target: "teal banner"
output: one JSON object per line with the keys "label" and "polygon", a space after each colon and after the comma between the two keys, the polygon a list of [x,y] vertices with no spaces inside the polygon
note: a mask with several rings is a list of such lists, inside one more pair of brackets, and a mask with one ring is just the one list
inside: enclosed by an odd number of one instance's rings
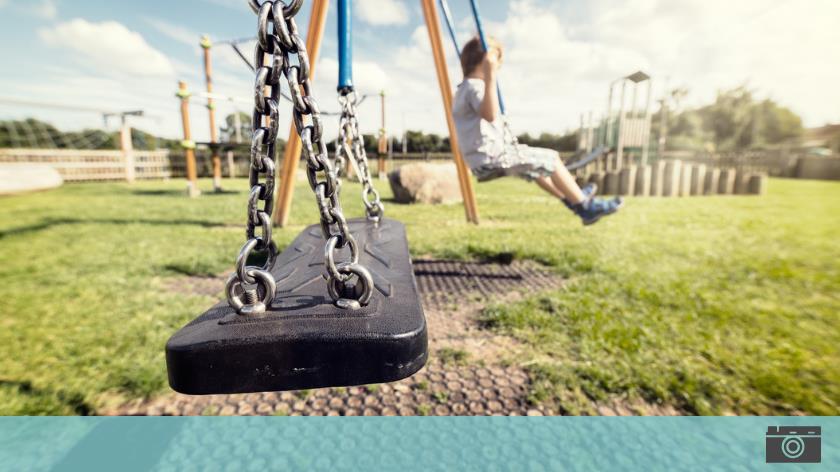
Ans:
{"label": "teal banner", "polygon": [[158,417],[154,418],[0,417],[0,469],[14,471],[140,471],[347,470],[359,471],[382,470],[465,471],[511,470],[543,471],[564,470],[643,470],[647,471],[702,470],[840,470],[840,417],[674,417],[428,418]]}

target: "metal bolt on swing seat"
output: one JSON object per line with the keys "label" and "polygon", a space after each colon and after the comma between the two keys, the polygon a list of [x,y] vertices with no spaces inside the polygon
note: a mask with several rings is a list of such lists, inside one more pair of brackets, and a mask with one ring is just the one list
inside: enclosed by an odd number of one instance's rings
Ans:
{"label": "metal bolt on swing seat", "polygon": [[259,299],[258,293],[256,289],[248,289],[243,291],[243,296],[245,305],[241,308],[240,314],[245,316],[252,315],[259,315],[265,313],[266,309],[266,305],[261,301]]}

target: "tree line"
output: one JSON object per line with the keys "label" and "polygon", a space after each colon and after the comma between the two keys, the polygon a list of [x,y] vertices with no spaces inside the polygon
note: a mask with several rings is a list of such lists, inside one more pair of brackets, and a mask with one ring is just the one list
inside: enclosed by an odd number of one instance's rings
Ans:
{"label": "tree line", "polygon": [[[733,89],[720,91],[713,103],[691,109],[680,110],[679,100],[686,92],[670,95],[652,116],[651,142],[655,143],[663,132],[667,132],[667,148],[679,150],[734,150],[761,149],[797,144],[803,133],[802,120],[796,113],[770,99],[757,99],[747,87],[741,86]],[[0,121],[0,147],[10,147],[86,149],[119,149],[119,132],[96,129],[68,132],[61,131],[50,124],[33,118],[22,120]],[[450,137],[416,130],[408,130],[403,136],[392,136],[394,152],[402,152],[404,139],[406,150],[411,153],[450,153]],[[519,142],[531,146],[549,148],[559,151],[575,151],[578,140],[577,131],[557,134],[545,132],[535,137],[527,133],[518,136]],[[234,113],[226,116],[220,128],[220,141],[230,143],[239,139],[245,147],[250,140],[251,128],[251,115],[239,113],[238,120]],[[159,137],[136,128],[132,132],[133,147],[142,151],[162,148],[180,150],[180,140]],[[374,154],[378,146],[378,135],[364,134],[366,152]],[[328,150],[334,151],[335,139],[328,142]],[[278,139],[278,149],[282,150],[285,141]]]}

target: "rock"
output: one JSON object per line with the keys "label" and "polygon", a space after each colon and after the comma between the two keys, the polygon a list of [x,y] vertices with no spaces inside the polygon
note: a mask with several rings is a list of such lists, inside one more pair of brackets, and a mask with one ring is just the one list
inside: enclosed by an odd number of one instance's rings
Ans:
{"label": "rock", "polygon": [[0,195],[8,195],[32,191],[51,189],[61,186],[63,182],[61,175],[52,167],[48,165],[36,164],[5,164],[0,166]]}
{"label": "rock", "polygon": [[442,204],[457,203],[462,201],[457,172],[454,163],[439,164],[423,163],[413,163],[404,165],[388,174],[389,181],[395,200],[399,203],[413,203]]}

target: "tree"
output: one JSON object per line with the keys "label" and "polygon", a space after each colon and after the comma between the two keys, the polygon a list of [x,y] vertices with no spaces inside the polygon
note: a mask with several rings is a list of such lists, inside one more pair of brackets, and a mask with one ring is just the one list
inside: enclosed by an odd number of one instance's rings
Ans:
{"label": "tree", "polygon": [[519,142],[526,145],[537,147],[547,148],[556,150],[560,152],[575,151],[577,148],[578,139],[577,132],[573,132],[560,135],[543,132],[536,138],[531,137],[527,132],[517,137]]}
{"label": "tree", "polygon": [[[716,150],[737,150],[752,149],[776,146],[800,138],[803,131],[801,118],[788,108],[779,105],[770,99],[756,101],[752,92],[745,85],[733,89],[719,91],[714,103],[670,116],[668,122],[668,149],[705,149],[710,147]],[[653,123],[660,123],[661,109],[653,118]],[[652,130],[654,139],[658,138],[661,130],[656,127]]]}
{"label": "tree", "polygon": [[239,140],[242,142],[248,142],[252,131],[251,120],[252,122],[251,116],[242,112],[236,112],[226,116],[224,120],[224,126],[220,127],[221,141],[224,142],[237,142],[237,128],[236,123],[238,114],[239,120]]}

